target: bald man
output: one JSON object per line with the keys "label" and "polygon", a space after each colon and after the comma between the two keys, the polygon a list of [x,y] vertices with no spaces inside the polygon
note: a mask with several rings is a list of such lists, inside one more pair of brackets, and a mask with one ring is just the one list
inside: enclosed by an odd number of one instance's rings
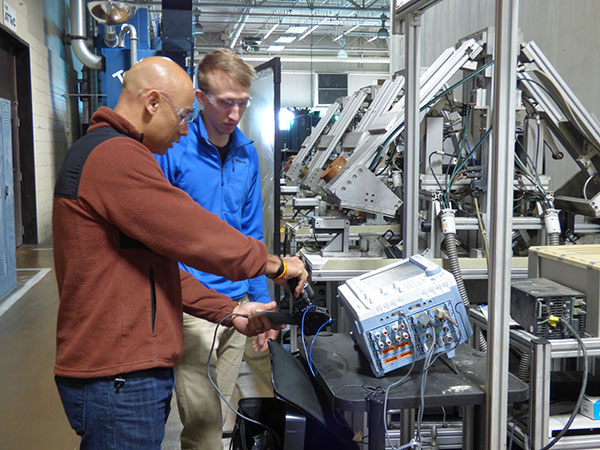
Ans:
{"label": "bald man", "polygon": [[54,258],[60,299],[57,323],[55,379],[68,420],[81,439],[81,449],[160,449],[169,410],[174,380],[173,369],[183,350],[182,319],[184,312],[233,327],[247,335],[256,335],[271,327],[270,321],[256,311],[274,309],[275,303],[241,305],[201,284],[190,275],[178,269],[177,260],[197,269],[237,281],[264,275],[283,285],[288,278],[299,277],[301,287],[308,276],[300,260],[269,255],[263,243],[243,235],[201,207],[186,194],[168,183],[152,153],[165,153],[172,143],[187,133],[194,95],[192,83],[186,72],[170,60],[153,56],[137,64],[125,75],[122,93],[114,110],[102,107],[92,116],[88,133],[70,147],[58,176],[54,194],[53,217]]}

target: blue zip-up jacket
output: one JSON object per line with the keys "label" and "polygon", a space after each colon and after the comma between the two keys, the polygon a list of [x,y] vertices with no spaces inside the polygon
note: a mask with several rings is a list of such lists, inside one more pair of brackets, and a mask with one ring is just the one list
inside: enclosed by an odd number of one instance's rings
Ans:
{"label": "blue zip-up jacket", "polygon": [[[252,140],[248,139],[237,126],[230,138],[228,155],[222,167],[218,149],[210,141],[200,113],[197,119],[188,126],[188,136],[182,136],[179,143],[174,143],[172,148],[164,155],[154,155],[168,180],[175,186],[185,191],[204,208],[216,214],[230,225],[245,234],[263,242],[262,202],[260,173],[257,153]],[[237,299],[248,294],[251,301],[266,303],[270,301],[264,275],[254,279],[239,281],[231,281],[226,278],[206,273],[180,263],[181,268],[188,272],[205,285],[233,299]]]}

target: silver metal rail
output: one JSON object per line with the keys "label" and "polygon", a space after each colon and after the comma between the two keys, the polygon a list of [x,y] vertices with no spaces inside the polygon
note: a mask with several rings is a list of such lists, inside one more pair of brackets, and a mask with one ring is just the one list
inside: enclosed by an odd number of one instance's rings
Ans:
{"label": "silver metal rail", "polygon": [[506,448],[508,399],[508,354],[509,334],[508,319],[509,315],[510,283],[512,250],[511,245],[512,222],[515,130],[516,86],[516,71],[518,43],[517,27],[518,21],[518,0],[496,0],[495,65],[493,103],[493,145],[490,195],[491,207],[490,245],[490,274],[488,286],[488,298],[490,325],[488,332],[488,377],[486,385],[486,449],[501,449]]}
{"label": "silver metal rail", "polygon": [[300,150],[285,174],[286,178],[293,182],[299,182],[299,177],[305,166],[305,161],[313,150],[315,145],[320,138],[327,126],[338,112],[341,107],[341,103],[335,102],[330,105],[325,114],[319,121],[309,136],[305,140],[302,145]]}

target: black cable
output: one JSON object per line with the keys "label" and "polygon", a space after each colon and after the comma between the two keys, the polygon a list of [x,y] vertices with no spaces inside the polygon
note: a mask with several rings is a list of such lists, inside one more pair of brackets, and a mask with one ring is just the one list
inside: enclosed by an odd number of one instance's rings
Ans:
{"label": "black cable", "polygon": [[383,174],[387,169],[390,165],[390,161],[389,158],[382,170],[376,174],[377,177]]}
{"label": "black cable", "polygon": [[463,84],[470,79],[474,77],[489,67],[494,64],[494,60],[492,60],[471,74],[464,78],[459,81],[435,97],[433,99],[420,109],[420,113],[421,112],[438,101],[441,98],[452,91],[457,87]]}
{"label": "black cable", "polygon": [[[421,112],[423,111],[438,101],[438,100],[454,90],[456,88],[494,64],[494,61],[492,60],[471,74],[464,78],[459,81],[447,89],[443,91],[422,107],[418,110]],[[390,135],[391,139],[389,138],[382,144],[378,147],[378,151],[375,157],[369,166],[369,170],[373,171],[377,165],[374,165],[378,159],[384,149],[389,143],[404,126],[405,124],[403,121]]]}
{"label": "black cable", "polygon": [[[255,424],[270,432],[276,441],[276,447],[279,448],[280,444],[280,439],[273,429],[262,423],[254,419],[248,417],[236,410],[232,406],[224,396],[212,378],[210,372],[210,363],[215,345],[219,326],[226,320],[231,317],[237,316],[238,317],[244,317],[248,318],[249,314],[230,313],[218,322],[215,328],[212,344],[209,352],[209,356],[207,362],[207,376],[211,384],[221,398],[225,403],[236,415],[242,419]],[[241,436],[245,446],[245,436]]]}
{"label": "black cable", "polygon": [[569,120],[569,116],[562,107],[555,97],[544,85],[537,81],[532,79],[526,78],[522,78],[518,81],[526,81],[537,85],[544,90],[560,110],[561,112],[567,120]]}
{"label": "black cable", "polygon": [[583,368],[584,375],[580,392],[575,407],[563,429],[554,437],[552,441],[542,448],[541,450],[547,450],[554,446],[566,433],[573,422],[581,406],[587,385],[588,377],[588,360],[586,348],[580,336],[568,322],[561,317],[559,319],[562,325],[566,327],[577,341],[581,348],[583,354],[584,366],[584,370]]}
{"label": "black cable", "polygon": [[424,412],[425,394],[425,390],[429,368],[430,368],[431,360],[436,346],[437,340],[435,328],[435,325],[432,320],[430,327],[432,334],[432,342],[425,359],[424,368],[422,372],[421,378],[420,395],[420,407],[418,411],[417,420],[417,438],[420,443],[422,440],[421,432],[421,428]]}
{"label": "black cable", "polygon": [[411,365],[408,371],[405,376],[398,381],[391,384],[386,388],[384,397],[383,412],[384,430],[386,439],[393,450],[396,450],[396,448],[391,441],[388,430],[387,423],[387,404],[390,391],[395,388],[405,383],[408,379],[411,374],[416,362],[416,354],[413,346],[413,360]]}
{"label": "black cable", "polygon": [[[445,209],[445,201],[443,201],[444,195],[444,190],[439,180],[436,175],[434,169],[433,171],[432,163],[431,159],[434,154],[439,154],[435,152],[431,152],[428,158],[429,166],[431,172],[439,188],[442,195],[442,203]],[[454,157],[454,154],[450,156]],[[447,154],[444,153],[442,156]]]}

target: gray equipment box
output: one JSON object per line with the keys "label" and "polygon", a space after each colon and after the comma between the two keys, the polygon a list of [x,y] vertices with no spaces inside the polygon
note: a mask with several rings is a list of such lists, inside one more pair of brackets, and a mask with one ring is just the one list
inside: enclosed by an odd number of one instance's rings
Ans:
{"label": "gray equipment box", "polygon": [[580,337],[584,335],[586,320],[586,310],[587,304],[585,294],[544,278],[529,278],[527,279],[519,279],[512,282],[511,297],[511,317],[529,332],[537,336],[552,339],[572,338],[573,334],[565,327],[559,324],[554,327],[548,323],[548,317],[552,315],[564,319],[570,324]]}
{"label": "gray equipment box", "polygon": [[530,247],[529,252],[528,277],[543,277],[582,292],[587,295],[587,308],[586,333],[594,337],[600,337],[600,245],[594,244],[590,245],[570,245]]}

